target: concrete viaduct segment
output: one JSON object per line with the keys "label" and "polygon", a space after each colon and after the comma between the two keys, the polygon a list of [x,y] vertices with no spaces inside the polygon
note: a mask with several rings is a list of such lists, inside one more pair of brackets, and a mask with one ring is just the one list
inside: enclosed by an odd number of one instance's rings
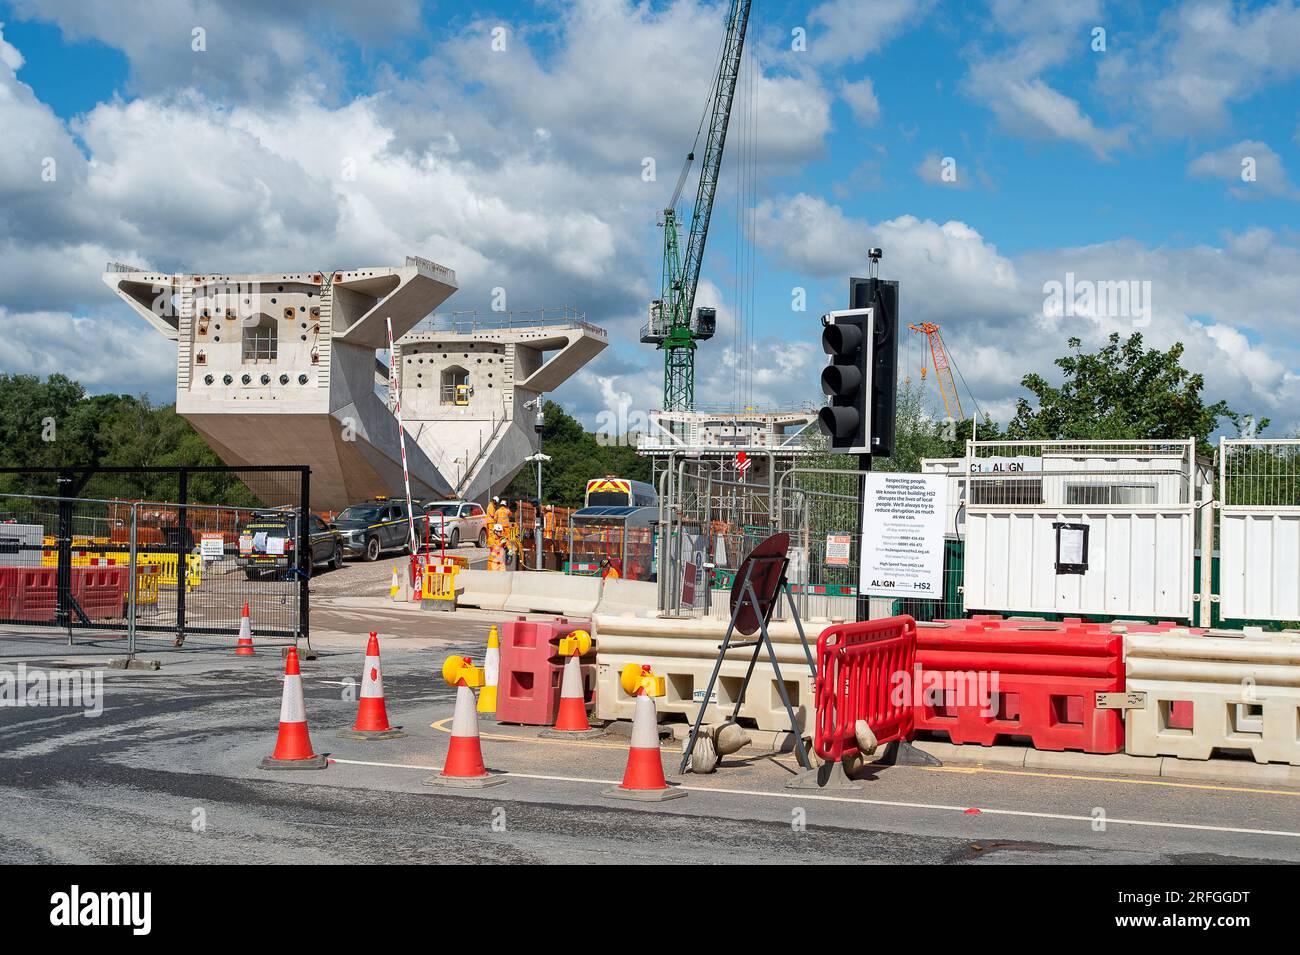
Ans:
{"label": "concrete viaduct segment", "polygon": [[[420,498],[481,495],[506,485],[536,446],[531,417],[521,414],[524,401],[563,382],[606,345],[605,332],[581,322],[488,328],[488,322],[442,335],[435,320],[421,322],[457,289],[455,272],[423,258],[407,257],[405,265],[343,271],[254,274],[167,274],[111,263],[103,277],[107,285],[157,330],[177,344],[177,409],[229,465],[306,464],[312,468],[312,507],[333,510],[378,494],[402,493],[398,424],[376,382],[376,351],[387,348],[386,319],[392,318],[413,495]],[[444,380],[468,386],[452,390],[451,404],[442,403]],[[422,360],[414,372],[404,369],[402,355]],[[473,360],[491,357],[486,370]]]}
{"label": "concrete viaduct segment", "polygon": [[507,314],[437,316],[404,336],[395,349],[403,414],[409,433],[455,488],[458,496],[479,500],[504,487],[538,446],[534,410],[524,407],[544,393],[555,390],[607,346],[607,334],[568,308]]}

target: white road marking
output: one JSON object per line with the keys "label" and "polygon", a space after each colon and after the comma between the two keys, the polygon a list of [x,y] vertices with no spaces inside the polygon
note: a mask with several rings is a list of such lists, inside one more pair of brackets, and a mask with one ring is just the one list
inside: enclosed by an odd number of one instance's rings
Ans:
{"label": "white road marking", "polygon": [[[933,804],[825,795],[802,791],[782,792],[704,787],[682,785],[677,788],[690,792],[829,802],[924,810],[956,812],[966,814],[968,809],[978,808],[980,814],[1033,818],[1093,823],[1093,816],[940,804]],[[1183,822],[1125,819],[1107,816],[1105,822],[1109,824],[1239,834],[1286,837],[1300,839],[1300,832],[1294,831],[1215,826]],[[505,772],[502,776],[526,779],[616,786],[620,781],[576,777]],[[331,757],[331,761],[342,764],[426,771],[437,771],[442,767],[342,759]]]}

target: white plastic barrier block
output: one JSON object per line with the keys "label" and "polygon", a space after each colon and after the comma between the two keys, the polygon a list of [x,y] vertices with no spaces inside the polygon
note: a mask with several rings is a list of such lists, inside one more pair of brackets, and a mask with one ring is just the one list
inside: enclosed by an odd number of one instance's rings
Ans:
{"label": "white plastic barrier block", "polygon": [[456,578],[458,588],[464,588],[458,597],[458,605],[480,608],[486,610],[503,610],[510,595],[515,572],[461,569]]}
{"label": "white plastic barrier block", "polygon": [[1175,629],[1161,633],[1126,635],[1126,690],[1145,694],[1145,707],[1126,712],[1126,753],[1136,756],[1169,756],[1199,760],[1210,759],[1215,750],[1247,750],[1257,763],[1286,763],[1300,767],[1300,642],[1295,634],[1244,633],[1242,637],[1196,636]]}
{"label": "white plastic barrier block", "polygon": [[[724,620],[632,617],[598,613],[594,619],[597,641],[597,675],[596,716],[602,720],[632,719],[634,699],[626,694],[619,683],[619,674],[626,663],[650,664],[654,672],[665,676],[666,696],[655,700],[660,714],[679,713],[693,720],[700,706],[728,622]],[[815,705],[813,677],[793,623],[775,622],[769,628],[781,673],[801,728],[810,732]],[[739,714],[753,719],[760,730],[789,730],[789,722],[766,650],[762,651]],[[750,648],[732,649],[726,656],[704,718],[706,724],[720,723],[731,714],[754,649]],[[815,644],[820,628],[805,628],[815,658]]]}
{"label": "white plastic barrier block", "polygon": [[596,612],[617,615],[657,615],[658,597],[658,586],[655,582],[609,578],[604,581],[599,604],[596,608]]}
{"label": "white plastic barrier block", "polygon": [[510,571],[513,578],[509,595],[502,608],[509,612],[520,613],[532,612],[564,614],[570,616],[588,616],[595,612],[601,596],[602,578],[590,577],[542,571]]}

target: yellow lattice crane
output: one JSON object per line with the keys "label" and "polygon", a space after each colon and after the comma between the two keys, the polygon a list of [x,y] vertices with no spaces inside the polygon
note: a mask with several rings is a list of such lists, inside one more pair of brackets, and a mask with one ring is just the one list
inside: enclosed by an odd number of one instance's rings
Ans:
{"label": "yellow lattice crane", "polygon": [[[965,417],[940,332],[939,325],[927,322],[919,325],[912,324],[908,326],[912,331],[924,334],[928,342],[936,378],[947,417],[957,421],[965,420]],[[927,370],[923,362],[921,372],[922,381],[926,378]],[[953,404],[957,414],[953,414]]]}

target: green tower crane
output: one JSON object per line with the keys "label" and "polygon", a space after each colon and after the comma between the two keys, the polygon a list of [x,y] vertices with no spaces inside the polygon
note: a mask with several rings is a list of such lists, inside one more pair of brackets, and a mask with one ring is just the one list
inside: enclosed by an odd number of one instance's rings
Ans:
{"label": "green tower crane", "polygon": [[[751,5],[750,0],[732,0],[728,14],[726,40],[705,113],[709,125],[684,260],[679,249],[676,207],[695,154],[693,149],[688,155],[669,204],[663,211],[662,226],[664,233],[661,297],[650,304],[649,322],[642,328],[641,340],[665,351],[663,409],[667,411],[694,410],[695,351],[698,343],[713,337],[716,327],[716,311],[706,306],[694,311],[694,300],[714,201]],[[703,117],[695,140],[703,128]]]}

